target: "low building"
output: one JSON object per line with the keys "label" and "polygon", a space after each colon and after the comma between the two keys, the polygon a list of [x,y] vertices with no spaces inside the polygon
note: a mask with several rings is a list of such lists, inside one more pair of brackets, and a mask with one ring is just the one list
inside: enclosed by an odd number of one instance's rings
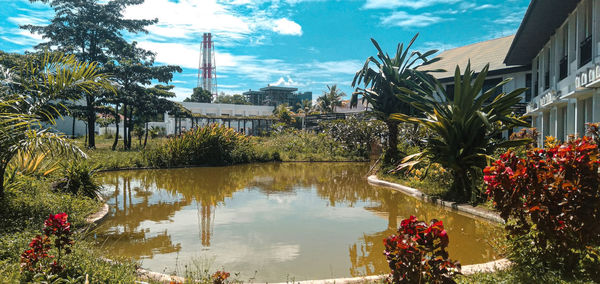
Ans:
{"label": "low building", "polygon": [[505,59],[506,64],[528,64],[532,66],[532,80],[529,85],[532,90],[532,99],[527,106],[527,115],[532,118],[532,127],[536,127],[541,134],[539,143],[547,136],[553,136],[565,142],[570,135],[581,136],[585,135],[585,124],[600,121],[600,1],[586,0],[532,0]]}
{"label": "low building", "polygon": [[[442,85],[447,94],[452,98],[454,91],[454,76],[456,67],[459,66],[463,75],[468,62],[470,62],[472,71],[479,72],[489,63],[489,71],[483,85],[483,92],[487,91],[508,78],[513,79],[496,91],[496,95],[503,92],[508,93],[520,88],[525,88],[531,85],[532,76],[530,64],[507,65],[504,60],[509,49],[514,39],[514,35],[504,37],[476,43],[444,51],[437,56],[440,60],[431,64],[418,68],[421,70],[436,70],[440,69],[445,71],[431,73]],[[515,107],[514,112],[519,115],[525,114],[526,110],[526,104],[531,101],[532,97],[531,89],[528,89],[522,96],[521,103]],[[512,131],[503,134],[504,138],[508,138]]]}
{"label": "low building", "polygon": [[266,106],[276,106],[282,104],[286,104],[291,107],[296,108],[301,104],[303,100],[312,100],[312,92],[308,92],[300,93],[297,88],[284,87],[276,86],[269,86],[262,88],[258,91],[249,90],[249,91],[243,93],[243,94],[251,104],[255,105]]}
{"label": "low building", "polygon": [[181,105],[191,113],[191,117],[176,117],[167,113],[165,115],[164,125],[167,135],[173,135],[189,129],[214,123],[225,125],[234,129],[239,132],[242,132],[251,135],[256,135],[263,131],[268,131],[270,127],[275,119],[273,116],[274,106],[268,106],[245,105],[229,104],[197,103],[191,102],[182,102]]}

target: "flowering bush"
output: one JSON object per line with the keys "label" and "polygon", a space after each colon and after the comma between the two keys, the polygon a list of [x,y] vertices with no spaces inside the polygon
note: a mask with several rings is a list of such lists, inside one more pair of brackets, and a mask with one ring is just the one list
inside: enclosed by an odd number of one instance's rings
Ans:
{"label": "flowering bush", "polygon": [[230,273],[223,271],[216,271],[211,277],[213,281],[213,284],[224,284],[229,277],[230,275]]}
{"label": "flowering bush", "polygon": [[391,278],[387,280],[393,283],[454,283],[452,277],[460,273],[460,263],[449,260],[449,256],[446,250],[449,243],[448,235],[444,229],[442,221],[432,220],[429,225],[422,221],[418,221],[413,215],[409,218],[402,221],[397,235],[393,235],[384,240],[385,249],[384,254],[386,256],[391,272]]}
{"label": "flowering bush", "polygon": [[[54,274],[62,271],[65,267],[60,262],[63,255],[71,253],[71,246],[74,244],[70,237],[71,235],[70,225],[67,213],[58,213],[60,214],[50,215],[48,219],[44,222],[43,236],[39,235],[33,238],[29,245],[30,248],[21,254],[21,266],[24,271],[36,273],[46,273],[49,267],[49,272]],[[52,243],[58,253],[57,257],[49,253],[52,248]],[[54,259],[48,266],[49,260]],[[51,240],[54,236],[54,242]]]}
{"label": "flowering bush", "polygon": [[544,262],[543,267],[559,270],[569,277],[584,270],[585,277],[600,278],[600,252],[598,248],[600,244],[600,180],[598,154],[598,147],[588,136],[564,144],[545,149],[534,149],[527,152],[525,158],[520,158],[511,151],[505,153],[489,167],[484,170],[487,193],[502,217],[506,222],[510,240],[515,242],[513,248],[520,250],[531,245],[530,250],[531,255],[512,260],[518,262],[530,262],[533,256]]}

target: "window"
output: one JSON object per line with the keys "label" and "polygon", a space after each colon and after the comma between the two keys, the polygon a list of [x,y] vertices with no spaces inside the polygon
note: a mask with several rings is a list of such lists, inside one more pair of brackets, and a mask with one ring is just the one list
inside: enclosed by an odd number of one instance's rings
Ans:
{"label": "window", "polygon": [[548,48],[545,59],[544,71],[544,90],[546,90],[550,88],[550,76],[551,56],[551,50],[552,49]]}
{"label": "window", "polygon": [[561,58],[559,62],[559,80],[561,80],[567,77],[568,75],[568,24],[567,24],[563,27],[562,32],[562,54]]}
{"label": "window", "polygon": [[580,51],[580,55],[579,68],[591,61],[592,53],[592,2],[588,0],[583,5],[582,17],[583,35],[582,39],[579,44]]}
{"label": "window", "polygon": [[526,74],[526,80],[525,84],[527,89],[525,92],[525,102],[529,102],[531,101],[532,89],[532,74],[530,73],[528,74]]}
{"label": "window", "polygon": [[449,84],[451,85],[447,85],[445,89],[448,100],[454,101],[454,84]]}
{"label": "window", "polygon": [[[493,88],[498,84],[502,82],[503,78],[496,78],[492,79],[489,79],[485,80],[482,88],[482,92],[484,93]],[[502,87],[498,87],[495,91],[493,95],[485,102],[489,103],[491,102],[501,93],[503,92]]]}

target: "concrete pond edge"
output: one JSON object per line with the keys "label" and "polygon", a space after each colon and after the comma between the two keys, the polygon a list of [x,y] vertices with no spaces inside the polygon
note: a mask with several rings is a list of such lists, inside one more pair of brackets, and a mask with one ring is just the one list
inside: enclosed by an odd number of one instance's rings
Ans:
{"label": "concrete pond edge", "polygon": [[[492,211],[463,204],[459,204],[431,197],[414,188],[378,179],[375,175],[371,175],[367,179],[370,184],[391,188],[418,199],[439,205],[462,213],[468,215],[481,218],[498,223],[504,223],[500,216]],[[462,266],[461,271],[463,275],[469,275],[477,273],[489,273],[507,269],[512,263],[506,259],[501,259],[485,263]],[[285,282],[281,282],[284,283],[313,284],[356,283],[375,282],[384,280],[388,275],[375,275],[362,277],[342,278]],[[137,268],[136,272],[139,277],[146,280],[165,283],[185,283],[185,278],[152,271],[142,268]],[[102,207],[96,212],[86,217],[86,223],[92,225],[96,225],[102,221],[108,215],[109,207],[108,203],[103,203]],[[103,257],[102,260],[113,263],[114,261]]]}

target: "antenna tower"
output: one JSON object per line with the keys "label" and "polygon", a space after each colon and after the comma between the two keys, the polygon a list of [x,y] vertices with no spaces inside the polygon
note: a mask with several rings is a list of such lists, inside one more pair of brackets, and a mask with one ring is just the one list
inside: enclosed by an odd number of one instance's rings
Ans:
{"label": "antenna tower", "polygon": [[202,43],[200,49],[200,57],[198,73],[198,78],[197,87],[200,87],[208,91],[215,97],[218,95],[217,90],[217,79],[214,46],[212,39],[212,33],[204,33]]}

